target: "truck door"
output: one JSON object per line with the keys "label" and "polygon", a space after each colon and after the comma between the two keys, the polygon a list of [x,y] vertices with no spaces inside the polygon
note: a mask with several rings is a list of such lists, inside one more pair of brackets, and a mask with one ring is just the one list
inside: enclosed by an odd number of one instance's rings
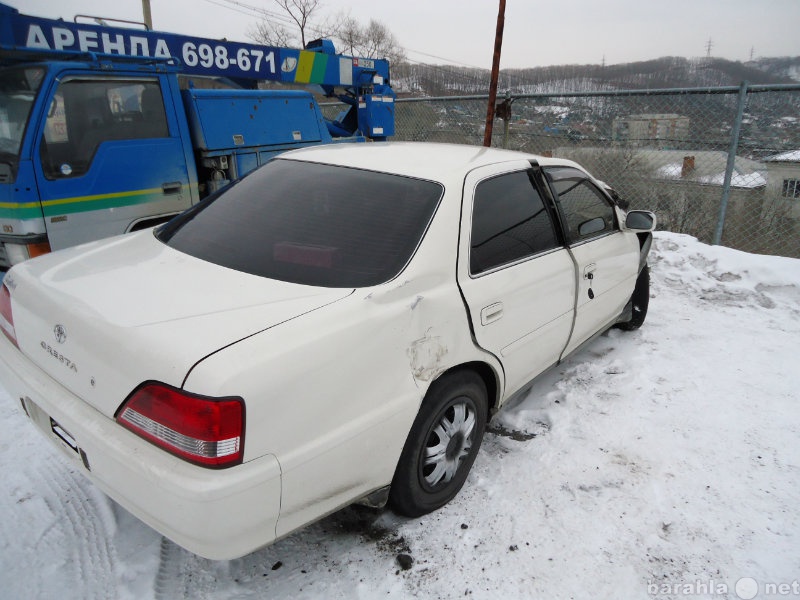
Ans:
{"label": "truck door", "polygon": [[487,167],[470,172],[465,182],[458,272],[459,284],[468,307],[477,344],[500,358],[505,371],[507,392],[511,393],[521,388],[534,376],[557,362],[568,340],[572,324],[575,293],[574,264],[567,250],[559,241],[554,227],[552,207],[548,207],[534,182],[530,163],[521,160],[510,172],[508,165]]}
{"label": "truck door", "polygon": [[577,266],[577,297],[574,329],[564,353],[566,355],[597,332],[613,324],[630,298],[637,278],[639,259],[639,246],[635,235],[627,234],[620,230],[615,210],[611,201],[582,171],[571,167],[551,167],[544,170],[555,193],[556,201],[570,249]]}
{"label": "truck door", "polygon": [[178,129],[175,110],[170,103],[165,105],[164,80],[158,77],[118,77],[80,74],[62,76],[50,95],[45,125],[34,148],[35,170],[49,242],[53,250],[129,231],[138,224],[152,224],[151,219],[180,212],[191,204],[186,157]]}

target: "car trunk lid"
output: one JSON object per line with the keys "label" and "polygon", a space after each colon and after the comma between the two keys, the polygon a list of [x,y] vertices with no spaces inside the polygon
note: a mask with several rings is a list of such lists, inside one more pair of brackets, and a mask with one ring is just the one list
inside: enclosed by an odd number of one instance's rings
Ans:
{"label": "car trunk lid", "polygon": [[262,278],[214,265],[165,247],[149,231],[95,243],[23,263],[10,272],[5,281],[11,292],[14,324],[20,350],[47,374],[111,418],[128,394],[143,381],[156,380],[181,388],[187,374],[197,361],[239,340],[351,295],[352,289],[312,287]]}

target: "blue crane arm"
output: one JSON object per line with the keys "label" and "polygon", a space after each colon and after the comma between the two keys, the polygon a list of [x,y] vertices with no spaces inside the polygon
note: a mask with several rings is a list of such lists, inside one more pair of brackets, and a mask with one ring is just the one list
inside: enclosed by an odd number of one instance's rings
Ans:
{"label": "blue crane arm", "polygon": [[362,88],[376,83],[382,87],[382,93],[388,93],[389,62],[382,59],[365,59],[336,54],[331,43],[320,41],[311,51],[195,37],[155,31],[56,20],[23,15],[16,8],[0,3],[0,62],[7,64],[42,57],[56,58],[79,54],[169,61],[180,65],[180,73],[227,78],[240,82],[250,82],[253,88],[257,81],[277,81],[288,83],[321,85],[330,95],[332,88],[347,88],[358,94]]}

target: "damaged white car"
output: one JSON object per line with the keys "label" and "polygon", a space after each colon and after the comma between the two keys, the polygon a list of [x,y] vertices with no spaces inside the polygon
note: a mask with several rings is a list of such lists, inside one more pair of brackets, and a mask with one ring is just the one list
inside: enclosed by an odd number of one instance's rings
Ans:
{"label": "damaged white car", "polygon": [[47,255],[15,266],[5,277],[0,298],[0,379],[37,427],[113,499],[168,538],[205,558],[226,559],[244,555],[350,503],[388,504],[398,513],[416,517],[441,507],[459,493],[478,452],[487,420],[508,398],[525,390],[533,378],[612,325],[633,329],[643,324],[649,297],[648,255],[655,219],[651,212],[621,210],[597,181],[570,161],[468,146],[392,143],[317,147],[284,154],[163,226]]}

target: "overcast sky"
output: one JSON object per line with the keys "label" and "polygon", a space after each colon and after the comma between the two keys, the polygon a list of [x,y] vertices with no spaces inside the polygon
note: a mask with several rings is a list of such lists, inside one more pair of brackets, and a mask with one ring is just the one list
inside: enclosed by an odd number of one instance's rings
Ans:
{"label": "overcast sky", "polygon": [[[668,56],[704,57],[710,39],[712,56],[744,61],[754,57],[800,55],[800,0],[507,0],[501,69],[561,64],[613,64]],[[409,59],[420,62],[461,64],[489,68],[491,64],[499,0],[324,0],[320,16],[331,15],[343,9],[366,24],[371,17],[385,23],[405,47]],[[255,19],[248,5],[278,12],[272,0],[151,0],[154,28],[170,32],[245,41]],[[26,14],[71,20],[76,13],[142,21],[142,0],[3,0]]]}

